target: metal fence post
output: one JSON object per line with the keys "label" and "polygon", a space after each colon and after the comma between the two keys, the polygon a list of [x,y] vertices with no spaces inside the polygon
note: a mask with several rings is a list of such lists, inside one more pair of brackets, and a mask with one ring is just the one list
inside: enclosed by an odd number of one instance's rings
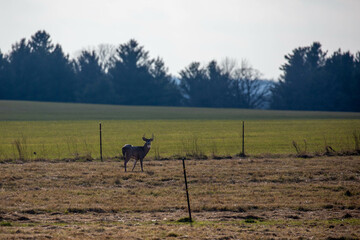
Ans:
{"label": "metal fence post", "polygon": [[100,160],[103,161],[102,154],[102,133],[101,122],[99,123],[100,133]]}
{"label": "metal fence post", "polygon": [[188,207],[189,217],[189,222],[192,222],[191,212],[190,203],[188,189],[187,180],[186,173],[185,162],[185,158],[182,159],[183,164],[183,168],[184,174],[185,185],[187,200]]}

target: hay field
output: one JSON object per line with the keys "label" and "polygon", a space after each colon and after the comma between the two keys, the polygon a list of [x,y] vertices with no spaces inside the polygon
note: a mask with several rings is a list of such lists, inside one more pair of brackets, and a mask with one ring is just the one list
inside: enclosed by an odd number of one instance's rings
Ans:
{"label": "hay field", "polygon": [[22,164],[10,163],[1,164],[0,187],[0,239],[206,239],[310,239],[358,239],[360,235],[360,156],[352,157],[323,157],[307,159],[295,158],[256,158],[217,160],[186,160],[192,215],[196,222],[192,224],[179,222],[182,218],[187,217],[187,208],[182,171],[182,164],[180,160],[148,160],[144,162],[144,172],[139,172],[139,166],[132,172],[124,172],[122,163],[112,161],[100,162],[27,162]]}

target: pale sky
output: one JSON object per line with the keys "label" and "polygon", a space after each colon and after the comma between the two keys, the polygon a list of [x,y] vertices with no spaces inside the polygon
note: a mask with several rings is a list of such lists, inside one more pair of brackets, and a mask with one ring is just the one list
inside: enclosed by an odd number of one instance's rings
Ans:
{"label": "pale sky", "polygon": [[29,39],[37,30],[46,30],[51,36],[53,43],[59,43],[66,54],[73,56],[81,49],[97,46],[104,43],[117,45],[125,43],[134,38],[147,50],[152,58],[162,57],[171,74],[176,75],[193,61],[198,61],[205,64],[214,59],[220,62],[227,57],[239,61],[246,59],[251,65],[262,73],[264,78],[277,80],[281,72],[278,68],[285,63],[284,55],[291,53],[293,49],[302,46],[309,46],[316,40],[331,54],[338,49],[355,53],[360,50],[360,0],[200,0],[0,0],[0,48],[2,53],[8,53],[11,49],[11,45],[23,38]]}

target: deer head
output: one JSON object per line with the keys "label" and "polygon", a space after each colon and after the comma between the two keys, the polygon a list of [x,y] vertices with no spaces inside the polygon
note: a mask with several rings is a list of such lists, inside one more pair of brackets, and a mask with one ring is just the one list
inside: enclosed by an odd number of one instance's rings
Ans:
{"label": "deer head", "polygon": [[151,143],[154,139],[154,134],[152,134],[152,138],[149,139],[145,137],[145,133],[142,138],[144,142],[145,140],[146,143],[145,144],[149,149],[151,147]]}

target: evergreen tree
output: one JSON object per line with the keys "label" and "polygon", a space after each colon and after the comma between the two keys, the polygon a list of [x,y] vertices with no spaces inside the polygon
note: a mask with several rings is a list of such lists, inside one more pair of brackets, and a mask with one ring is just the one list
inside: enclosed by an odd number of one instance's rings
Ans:
{"label": "evergreen tree", "polygon": [[173,94],[171,101],[175,101],[179,102],[179,99],[175,99],[180,95],[176,93],[177,89],[168,74],[161,59],[150,59],[149,54],[143,47],[139,45],[137,41],[132,39],[127,43],[121,45],[117,50],[118,56],[113,68],[108,69],[111,76],[114,88],[117,95],[116,103],[131,105],[168,105],[168,100],[169,94]]}
{"label": "evergreen tree", "polygon": [[323,74],[323,67],[325,63],[326,52],[321,51],[321,44],[316,42],[309,47],[301,47],[293,50],[293,53],[285,56],[286,62],[280,69],[284,72],[280,77],[280,81],[272,90],[272,108],[279,109],[306,110],[314,110],[320,107],[322,99],[319,94],[321,94],[321,90],[324,86],[322,78]]}
{"label": "evergreen tree", "polygon": [[20,42],[16,43],[12,46],[12,50],[9,55],[9,65],[10,63],[9,69],[10,73],[9,74],[9,81],[12,88],[11,92],[13,96],[9,99],[24,100],[32,100],[27,90],[31,84],[31,80],[28,73],[31,69],[28,63],[30,62],[30,49],[25,39],[21,39]]}
{"label": "evergreen tree", "polygon": [[2,54],[1,49],[0,52],[0,86],[1,84],[0,91],[0,99],[12,99],[13,97],[13,87],[12,78],[10,77],[9,68],[9,63],[7,57]]}
{"label": "evergreen tree", "polygon": [[14,99],[46,101],[61,101],[66,102],[74,100],[73,94],[74,92],[74,74],[68,56],[65,56],[60,45],[54,46],[51,42],[50,35],[43,31],[37,31],[28,42],[24,39],[14,45],[13,46],[9,58],[10,61],[11,77],[14,83],[13,85],[16,90],[14,93]]}
{"label": "evergreen tree", "polygon": [[168,69],[165,65],[164,61],[160,57],[154,60],[151,70],[150,68],[150,73],[153,78],[153,88],[152,92],[157,98],[155,104],[157,105],[161,105],[176,106],[181,105],[182,97],[180,93],[179,88],[175,81],[169,73],[168,75]]}
{"label": "evergreen tree", "polygon": [[189,106],[209,106],[208,101],[209,97],[207,94],[208,81],[206,75],[206,69],[200,67],[200,62],[193,62],[185,69],[180,71],[180,88],[183,95],[185,99],[185,104]]}
{"label": "evergreen tree", "polygon": [[77,80],[76,93],[76,101],[80,102],[93,103],[113,103],[114,93],[112,89],[112,85],[105,73],[99,61],[99,58],[95,52],[96,51],[82,51],[81,55],[78,58],[75,65],[76,67],[76,76]]}
{"label": "evergreen tree", "polygon": [[180,72],[180,87],[184,96],[187,101],[186,104],[190,106],[205,107],[231,107],[254,108],[258,108],[263,107],[265,102],[267,89],[259,78],[260,74],[259,71],[244,65],[240,68],[236,68],[236,64],[229,63],[229,61],[221,66],[218,65],[216,61],[211,61],[205,68],[200,66],[198,62],[193,63]]}
{"label": "evergreen tree", "polygon": [[352,79],[353,77],[352,89],[353,93],[352,94],[352,98],[351,100],[353,108],[350,110],[360,112],[360,70],[360,51],[356,53],[354,61],[355,68],[353,74]]}
{"label": "evergreen tree", "polygon": [[326,57],[327,53],[322,51],[320,43],[313,43],[310,47],[296,48],[293,53],[285,56],[287,62],[280,69],[284,71],[279,82],[272,90],[272,107],[278,109],[309,110],[348,111],[359,111],[359,97],[360,93],[358,89],[360,88],[359,67],[358,60],[349,52],[344,53],[339,50],[335,52],[330,57]]}
{"label": "evergreen tree", "polygon": [[349,52],[343,52],[339,49],[338,51],[334,52],[332,56],[326,60],[325,68],[327,80],[326,94],[327,92],[325,106],[326,110],[345,111],[359,111],[360,79],[358,74],[357,76],[358,66],[358,62],[353,55]]}
{"label": "evergreen tree", "polygon": [[230,96],[231,98],[230,89],[230,76],[220,68],[216,61],[212,60],[207,67],[207,72],[208,86],[206,86],[207,93],[208,99],[208,107],[230,107],[231,105]]}

